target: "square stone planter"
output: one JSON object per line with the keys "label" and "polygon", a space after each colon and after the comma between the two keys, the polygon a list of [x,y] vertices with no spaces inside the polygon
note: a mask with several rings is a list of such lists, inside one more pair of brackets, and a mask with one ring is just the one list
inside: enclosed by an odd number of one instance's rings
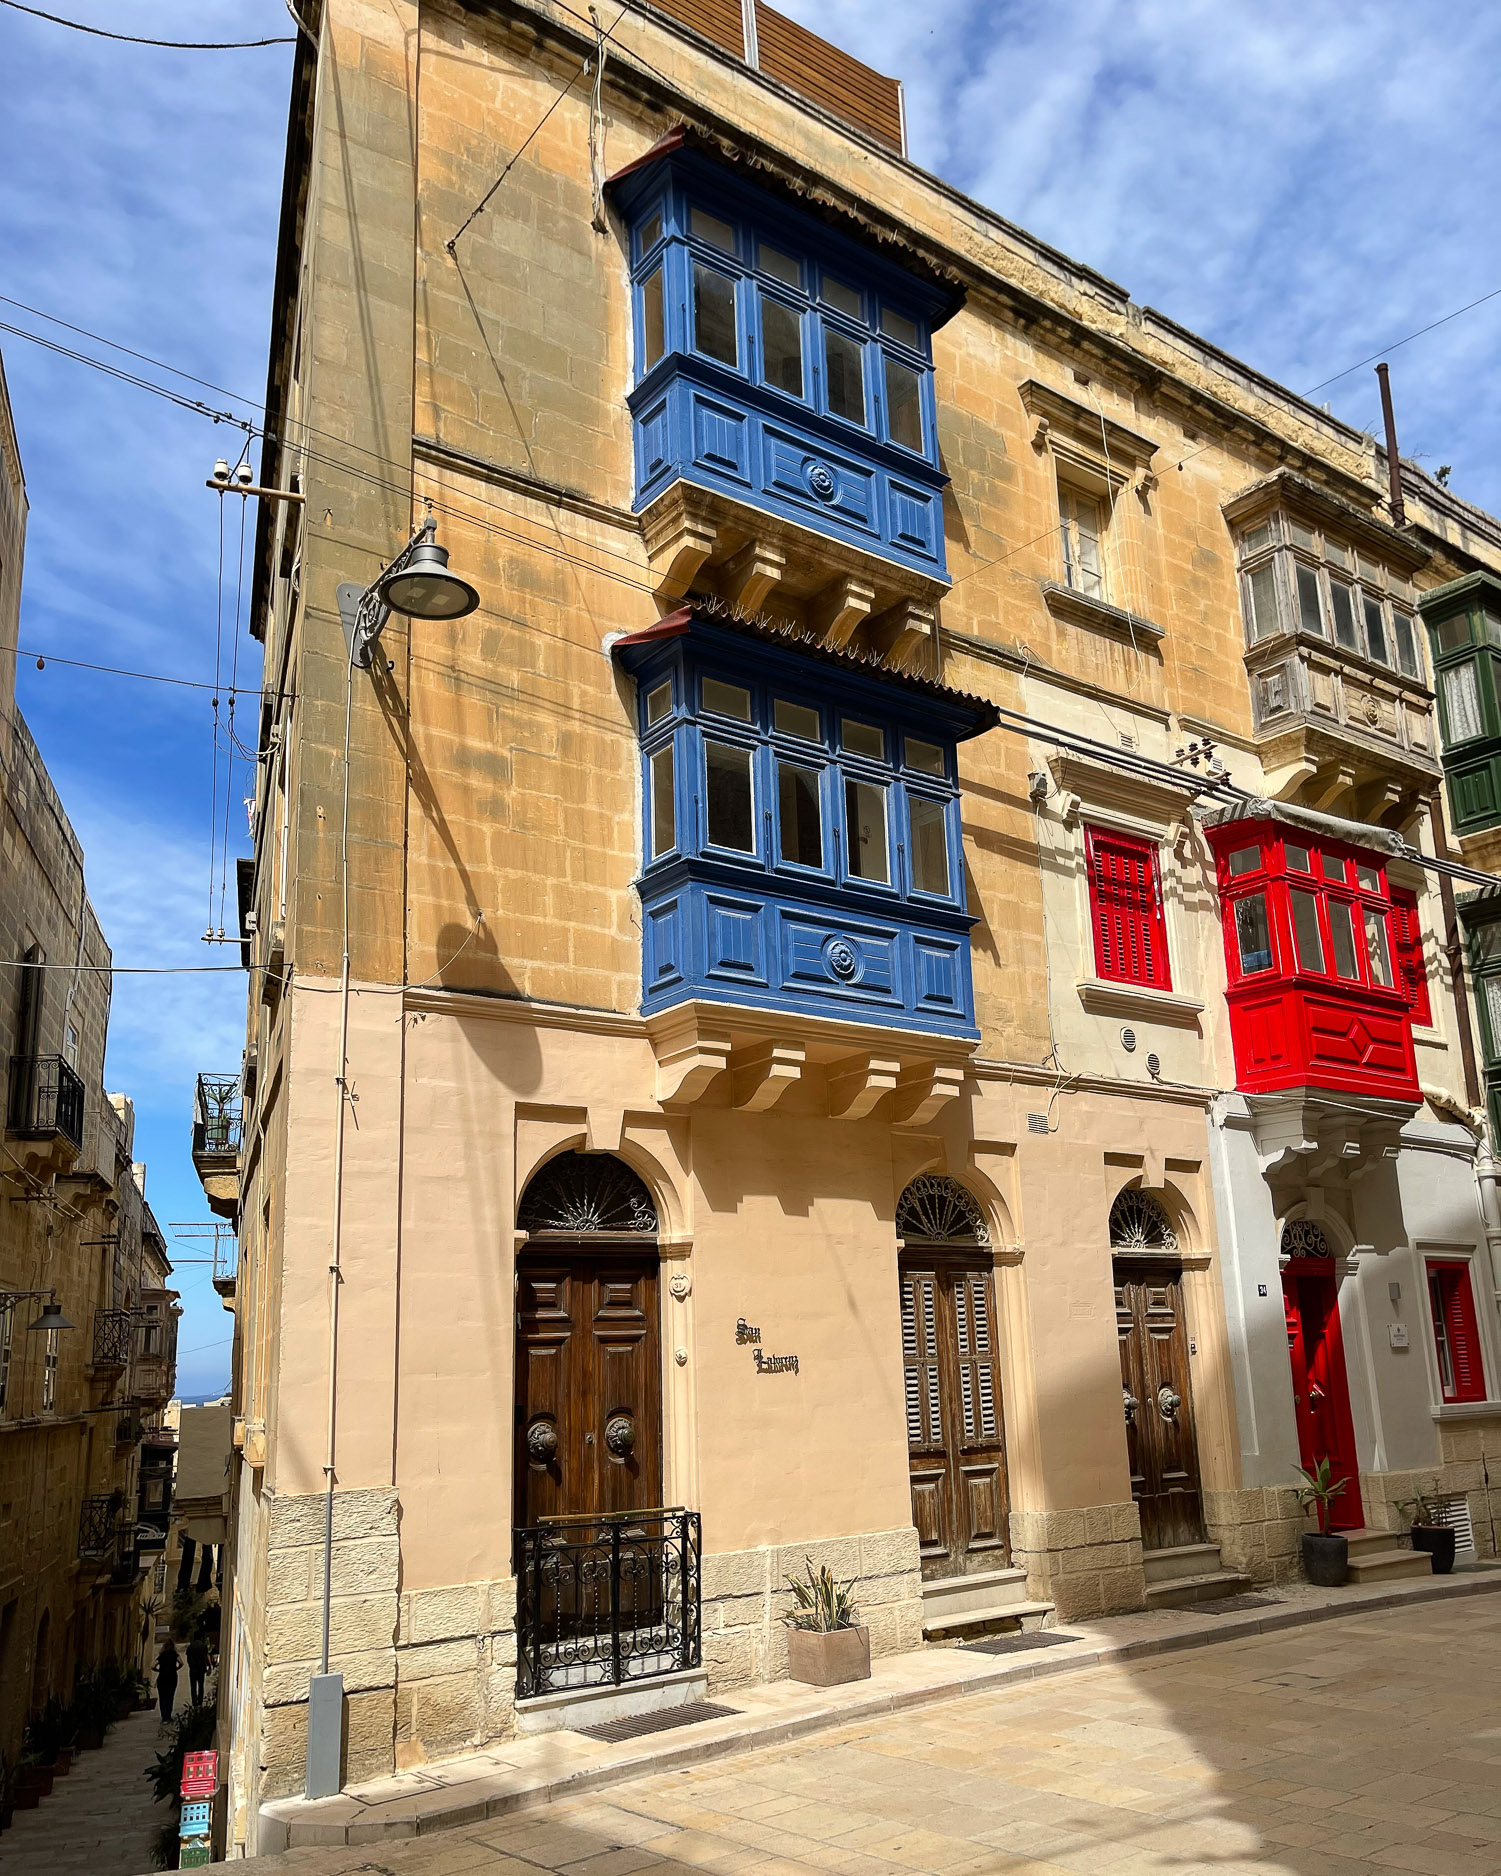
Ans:
{"label": "square stone planter", "polygon": [[820,1633],[791,1627],[787,1630],[789,1675],[792,1680],[820,1687],[834,1686],[871,1678],[869,1630],[862,1626]]}

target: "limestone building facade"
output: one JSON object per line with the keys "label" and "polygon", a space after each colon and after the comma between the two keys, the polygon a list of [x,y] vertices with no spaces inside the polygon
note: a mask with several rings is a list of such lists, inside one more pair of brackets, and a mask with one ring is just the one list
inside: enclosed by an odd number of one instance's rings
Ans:
{"label": "limestone building facade", "polygon": [[142,1584],[165,1537],[166,1509],[151,1504],[150,1426],[171,1396],[175,1366],[176,1303],[163,1236],[144,1197],[144,1168],[133,1160],[134,1115],[128,1098],[104,1093],[111,955],[86,894],[83,851],[14,698],[26,498],[8,396],[0,373],[0,1056],[7,1080],[0,1151],[0,1778],[15,1767],[27,1720],[54,1695],[67,1701],[76,1677],[112,1658],[135,1659]]}
{"label": "limestone building facade", "polygon": [[[250,1014],[234,1192],[239,1217],[228,1715],[231,1854],[262,1843],[262,1808],[303,1789],[310,1678],[343,1675],[345,1776],[352,1781],[627,1701],[688,1699],[784,1674],[786,1579],[809,1558],[855,1578],[877,1655],[959,1630],[1117,1611],[1296,1573],[1295,1464],[1333,1450],[1376,1528],[1423,1465],[1464,1499],[1497,1392],[1495,1295],[1475,1200],[1476,1107],[1448,879],[1420,591],[1501,557],[1497,525],[1405,463],[1400,527],[1377,446],[911,164],[896,86],[758,4],[632,6],[604,44],[559,0],[326,0],[297,53],[274,322],[253,624],[266,653],[255,864],[244,892]],[[429,515],[477,607],[415,618],[360,601]],[[1448,1400],[1426,1302],[1431,1266],[1464,1265],[1481,1328],[1481,1395]],[[1306,1310],[1307,1363],[1343,1354],[1350,1427],[1316,1420],[1289,1357],[1290,1309]],[[1400,1281],[1412,1359],[1401,1367],[1382,1299]],[[624,1610],[628,1659],[604,1640]]]}

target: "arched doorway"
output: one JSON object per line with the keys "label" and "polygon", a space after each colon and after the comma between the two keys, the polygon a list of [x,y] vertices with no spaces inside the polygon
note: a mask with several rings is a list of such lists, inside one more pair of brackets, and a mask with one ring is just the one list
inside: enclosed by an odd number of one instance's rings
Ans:
{"label": "arched doorway", "polygon": [[1155,1197],[1135,1187],[1121,1191],[1111,1208],[1109,1224],[1131,1492],[1140,1514],[1143,1550],[1154,1551],[1204,1543],[1206,1535],[1203,1522],[1179,1242],[1165,1209]]}
{"label": "arched doorway", "polygon": [[529,1182],[518,1209],[518,1227],[528,1234],[517,1265],[515,1519],[518,1529],[572,1516],[594,1516],[661,1506],[662,1424],[656,1210],[647,1187],[631,1167],[611,1155],[565,1152],[544,1164]]}
{"label": "arched doorway", "polygon": [[1330,1506],[1331,1528],[1356,1531],[1364,1526],[1363,1508],[1338,1305],[1338,1275],[1332,1247],[1321,1225],[1305,1218],[1285,1222],[1279,1246],[1284,1263],[1282,1280],[1300,1464],[1311,1471],[1327,1456],[1333,1477],[1346,1479],[1345,1491]]}
{"label": "arched doorway", "polygon": [[955,1180],[924,1173],[904,1188],[897,1209],[905,1403],[913,1513],[925,1579],[949,1578],[1004,1568],[1009,1562],[1004,1431],[992,1259],[987,1224],[973,1196]]}

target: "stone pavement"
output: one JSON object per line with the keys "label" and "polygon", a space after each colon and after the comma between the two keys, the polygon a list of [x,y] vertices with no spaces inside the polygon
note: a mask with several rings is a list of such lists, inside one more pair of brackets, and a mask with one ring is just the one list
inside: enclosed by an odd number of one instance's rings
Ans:
{"label": "stone pavement", "polygon": [[974,1876],[1242,1876],[1501,1876],[1501,1597],[1482,1595],[1359,1607],[1338,1618],[1145,1657],[1120,1651],[1064,1674],[1015,1682],[921,1709],[865,1717],[807,1737],[640,1778],[608,1790],[406,1841],[295,1850],[253,1862],[255,1876],[540,1876],[688,1876],[706,1870],[729,1876],[912,1876],[919,1871]]}
{"label": "stone pavement", "polygon": [[1037,1678],[1074,1673],[1116,1655],[1137,1658],[1233,1636],[1246,1636],[1325,1621],[1348,1612],[1501,1594],[1501,1568],[1488,1564],[1447,1577],[1326,1589],[1304,1585],[1261,1596],[1072,1623],[1043,1650],[999,1655],[943,1645],[877,1659],[868,1682],[821,1690],[788,1681],[740,1689],[725,1698],[730,1715],[617,1743],[603,1743],[570,1731],[500,1741],[473,1754],[415,1767],[324,1800],[284,1799],[264,1807],[260,1841],[263,1852],[304,1846],[383,1843],[452,1828],[735,1752],[789,1741],[829,1727],[950,1700]]}
{"label": "stone pavement", "polygon": [[[34,1811],[16,1812],[11,1827],[0,1838],[0,1871],[5,1876],[142,1876],[153,1869],[151,1850],[158,1832],[169,1819],[169,1806],[155,1803],[145,1772],[167,1741],[155,1710],[135,1714],[111,1727],[100,1750],[79,1753],[67,1778],[55,1781],[52,1794]],[[186,1677],[182,1678],[179,1704],[186,1703]]]}

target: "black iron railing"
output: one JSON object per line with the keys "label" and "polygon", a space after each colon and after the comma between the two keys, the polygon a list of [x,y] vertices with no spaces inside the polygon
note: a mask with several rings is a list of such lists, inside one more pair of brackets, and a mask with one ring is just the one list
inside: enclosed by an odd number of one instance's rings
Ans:
{"label": "black iron railing", "polygon": [[700,1666],[700,1515],[677,1507],[594,1518],[572,1517],[516,1531],[518,1594],[518,1697],[634,1681]]}
{"label": "black iron railing", "polygon": [[77,1149],[82,1145],[84,1109],[84,1088],[82,1080],[61,1056],[12,1056],[10,1064],[6,1126],[12,1134],[26,1138],[45,1138],[62,1135]]}
{"label": "black iron railing", "polygon": [[95,1313],[93,1336],[92,1364],[99,1367],[125,1368],[130,1361],[132,1349],[132,1316],[129,1310],[118,1309],[100,1310]]}
{"label": "black iron railing", "polygon": [[234,1156],[240,1150],[242,1127],[242,1102],[239,1076],[199,1074],[196,1085],[192,1150],[195,1156]]}
{"label": "black iron railing", "polygon": [[85,1557],[100,1557],[110,1554],[114,1549],[118,1527],[119,1501],[114,1495],[94,1495],[83,1499],[80,1512],[79,1555]]}

